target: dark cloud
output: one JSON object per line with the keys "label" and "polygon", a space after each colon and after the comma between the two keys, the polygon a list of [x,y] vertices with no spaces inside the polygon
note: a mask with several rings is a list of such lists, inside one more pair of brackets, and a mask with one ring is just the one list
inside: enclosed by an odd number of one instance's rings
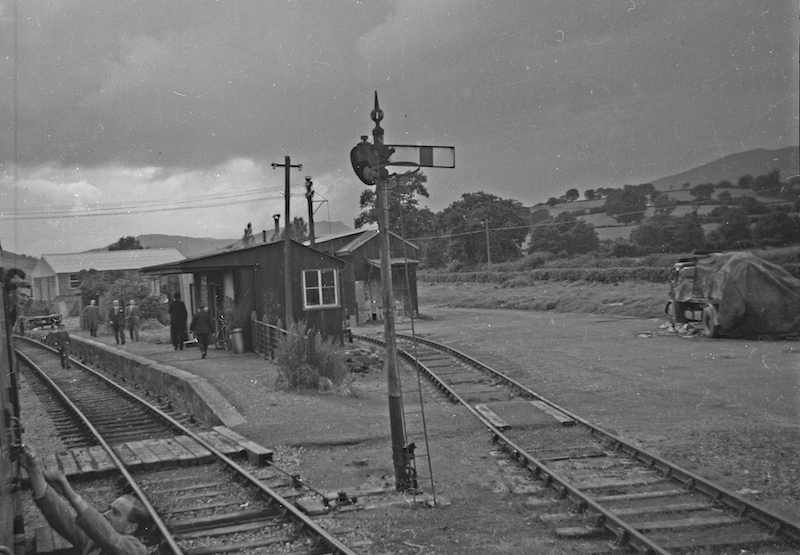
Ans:
{"label": "dark cloud", "polygon": [[[154,182],[199,170],[206,177],[235,159],[249,159],[259,169],[290,154],[317,175],[333,175],[337,184],[351,178],[346,152],[373,127],[369,117],[374,90],[380,91],[388,142],[454,145],[457,149],[457,169],[430,174],[431,207],[439,210],[466,192],[484,189],[531,204],[573,187],[586,188],[655,179],[739,150],[798,144],[798,6],[764,0],[599,0],[595,1],[355,0],[129,1],[77,0],[62,2],[0,0],[0,82],[4,83],[0,124],[16,133],[0,135],[0,161],[13,160],[33,172],[40,164],[55,168],[156,168],[146,174]],[[357,199],[336,198],[342,212],[357,213]]]}

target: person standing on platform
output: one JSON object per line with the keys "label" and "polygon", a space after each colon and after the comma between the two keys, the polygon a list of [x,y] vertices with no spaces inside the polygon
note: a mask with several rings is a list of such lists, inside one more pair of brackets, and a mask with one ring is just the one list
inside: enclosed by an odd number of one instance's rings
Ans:
{"label": "person standing on platform", "polygon": [[89,305],[84,308],[84,320],[86,328],[90,331],[91,337],[97,337],[97,331],[100,320],[100,315],[99,308],[96,304],[96,300],[92,299]]}
{"label": "person standing on platform", "polygon": [[131,341],[138,341],[139,337],[139,330],[140,310],[134,299],[131,299],[125,310],[125,321],[129,331]]}
{"label": "person standing on platform", "polygon": [[170,304],[168,311],[170,316],[170,333],[173,346],[175,350],[183,350],[186,338],[188,313],[185,305],[181,300],[181,293],[174,293],[174,299]]}
{"label": "person standing on platform", "polygon": [[118,300],[114,300],[110,312],[109,320],[115,335],[116,344],[125,344],[125,316],[124,311]]}
{"label": "person standing on platform", "polygon": [[193,331],[197,339],[201,354],[201,358],[206,358],[209,340],[209,336],[214,333],[214,330],[208,310],[208,307],[200,307],[200,309],[194,316],[190,324],[190,330]]}

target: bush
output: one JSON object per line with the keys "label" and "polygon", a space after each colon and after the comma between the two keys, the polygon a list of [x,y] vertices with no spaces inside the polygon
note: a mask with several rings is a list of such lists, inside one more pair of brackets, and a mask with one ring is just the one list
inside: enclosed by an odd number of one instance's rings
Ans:
{"label": "bush", "polygon": [[164,325],[156,318],[148,318],[150,319],[141,320],[139,328],[139,340],[157,344],[171,344],[171,339],[169,327]]}
{"label": "bush", "polygon": [[291,326],[287,334],[279,338],[276,353],[276,361],[278,365],[278,380],[279,384],[289,389],[300,390],[335,387],[341,387],[349,373],[348,368],[343,358],[339,353],[333,341],[326,339],[322,339],[312,330],[308,330],[305,321]]}

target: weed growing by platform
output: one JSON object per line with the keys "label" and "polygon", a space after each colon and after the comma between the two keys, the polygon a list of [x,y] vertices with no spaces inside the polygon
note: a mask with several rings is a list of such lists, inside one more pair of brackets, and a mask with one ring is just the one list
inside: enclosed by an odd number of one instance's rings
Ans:
{"label": "weed growing by platform", "polygon": [[289,333],[279,338],[276,354],[276,361],[278,365],[278,379],[279,385],[291,389],[303,390],[312,389],[333,389],[342,386],[349,373],[348,368],[342,356],[333,342],[327,339],[322,339],[312,330],[308,330],[305,321],[290,326]]}

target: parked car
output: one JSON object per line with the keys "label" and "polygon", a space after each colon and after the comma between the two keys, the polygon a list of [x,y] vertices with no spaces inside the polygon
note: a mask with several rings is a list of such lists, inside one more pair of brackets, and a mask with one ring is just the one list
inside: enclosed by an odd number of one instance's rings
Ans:
{"label": "parked car", "polygon": [[681,325],[688,322],[700,322],[707,337],[732,336],[787,336],[800,335],[800,280],[781,267],[746,252],[703,254],[679,259],[671,270],[669,300],[665,309],[673,325]]}

